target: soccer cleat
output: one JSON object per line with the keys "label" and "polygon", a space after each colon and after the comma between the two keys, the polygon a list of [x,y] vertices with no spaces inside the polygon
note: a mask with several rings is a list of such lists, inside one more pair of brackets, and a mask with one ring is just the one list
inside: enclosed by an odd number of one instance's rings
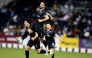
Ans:
{"label": "soccer cleat", "polygon": [[19,44],[22,44],[22,39],[15,38],[17,39],[15,40],[17,40]]}
{"label": "soccer cleat", "polygon": [[53,54],[51,49],[50,51],[49,49],[49,54],[52,55]]}
{"label": "soccer cleat", "polygon": [[47,52],[45,55],[48,56]]}
{"label": "soccer cleat", "polygon": [[44,55],[48,56],[48,49],[46,49],[46,54]]}

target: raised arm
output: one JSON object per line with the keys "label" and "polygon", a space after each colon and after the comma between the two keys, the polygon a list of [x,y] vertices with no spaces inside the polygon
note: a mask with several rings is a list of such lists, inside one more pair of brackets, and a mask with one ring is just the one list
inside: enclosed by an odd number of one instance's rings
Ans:
{"label": "raised arm", "polygon": [[58,34],[55,34],[55,37],[59,39],[59,40],[63,42],[63,41]]}
{"label": "raised arm", "polygon": [[54,18],[47,12],[46,12],[48,16],[49,14],[50,19],[53,20]]}
{"label": "raised arm", "polygon": [[38,19],[39,22],[43,22],[49,20],[49,16],[46,14],[44,19]]}

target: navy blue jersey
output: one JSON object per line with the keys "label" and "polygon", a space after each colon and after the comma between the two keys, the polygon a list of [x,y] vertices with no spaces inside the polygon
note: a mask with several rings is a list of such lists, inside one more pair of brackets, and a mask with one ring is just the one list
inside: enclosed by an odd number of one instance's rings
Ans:
{"label": "navy blue jersey", "polygon": [[46,10],[44,9],[42,10],[40,10],[37,15],[37,18],[40,19],[44,19],[46,14]]}
{"label": "navy blue jersey", "polygon": [[56,33],[55,32],[55,31],[51,29],[52,30],[45,30],[44,33],[46,40],[47,41],[51,41],[49,42],[54,41],[54,37]]}
{"label": "navy blue jersey", "polygon": [[37,22],[41,28],[42,27],[43,27],[44,22],[40,22],[39,24],[38,19],[44,19],[46,14],[46,13],[45,9],[41,10],[40,10],[37,15]]}

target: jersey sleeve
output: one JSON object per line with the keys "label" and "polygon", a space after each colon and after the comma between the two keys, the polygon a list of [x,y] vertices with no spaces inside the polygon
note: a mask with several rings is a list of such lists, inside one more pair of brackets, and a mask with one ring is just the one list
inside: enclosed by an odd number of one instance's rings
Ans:
{"label": "jersey sleeve", "polygon": [[31,29],[34,31],[32,32],[37,32],[37,29],[36,24],[34,24]]}
{"label": "jersey sleeve", "polygon": [[47,16],[46,15],[46,11],[44,9],[43,11],[43,17]]}
{"label": "jersey sleeve", "polygon": [[25,32],[22,36],[23,41],[28,35],[28,32],[26,30]]}
{"label": "jersey sleeve", "polygon": [[44,30],[43,33],[43,35],[46,35],[46,30]]}
{"label": "jersey sleeve", "polygon": [[56,33],[57,34],[55,30],[53,30],[53,33],[54,37]]}

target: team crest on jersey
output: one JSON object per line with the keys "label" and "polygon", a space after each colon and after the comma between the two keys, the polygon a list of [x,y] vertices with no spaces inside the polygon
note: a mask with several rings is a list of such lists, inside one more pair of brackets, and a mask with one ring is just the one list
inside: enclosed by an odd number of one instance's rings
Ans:
{"label": "team crest on jersey", "polygon": [[50,37],[50,35],[46,35],[49,37]]}

